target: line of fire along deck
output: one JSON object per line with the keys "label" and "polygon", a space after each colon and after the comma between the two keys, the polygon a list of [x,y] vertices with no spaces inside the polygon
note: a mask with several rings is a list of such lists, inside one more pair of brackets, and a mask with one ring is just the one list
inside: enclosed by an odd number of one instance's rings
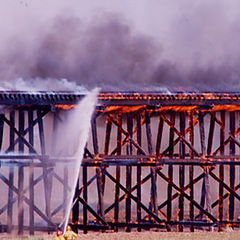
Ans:
{"label": "line of fire along deck", "polygon": [[[138,105],[159,106],[169,106],[173,105],[180,106],[185,105],[190,106],[195,105],[202,106],[207,108],[216,105],[240,105],[240,93],[173,93],[169,94],[165,93],[107,93],[103,92],[98,95],[98,106],[123,105],[134,106]],[[86,94],[82,93],[70,92],[47,92],[42,91],[38,92],[30,92],[10,91],[8,92],[4,91],[0,91],[0,105],[24,105],[28,106],[29,105],[41,106],[45,105],[49,106],[56,105],[73,105],[78,103]]]}

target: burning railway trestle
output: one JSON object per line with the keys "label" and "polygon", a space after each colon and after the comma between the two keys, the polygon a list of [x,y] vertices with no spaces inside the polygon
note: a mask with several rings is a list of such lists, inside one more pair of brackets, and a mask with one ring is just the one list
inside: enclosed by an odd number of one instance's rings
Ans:
{"label": "burning railway trestle", "polygon": [[[239,227],[240,223],[240,155],[240,95],[236,93],[226,94],[205,93],[201,94],[191,93],[164,94],[112,93],[100,93],[97,107],[91,123],[91,136],[86,147],[79,181],[76,191],[71,221],[73,226],[86,232],[90,230],[103,230],[125,228],[125,231],[160,228],[168,231],[175,230],[182,231],[188,227],[192,232],[196,228],[207,229],[211,227],[220,230],[226,226]],[[82,98],[82,94],[66,93],[30,93],[11,92],[0,94],[0,103],[4,109],[0,117],[0,135],[1,159],[0,178],[8,194],[2,197],[0,210],[2,229],[11,232],[15,226],[20,234],[26,229],[32,234],[38,230],[50,231],[57,229],[60,212],[64,215],[67,197],[65,193],[69,191],[67,167],[63,164],[66,159],[54,159],[52,151],[56,137],[56,126],[61,123],[66,109],[73,108],[77,101]],[[54,180],[61,189],[62,198],[54,199]],[[40,191],[44,197],[44,208],[36,198]],[[54,165],[64,166],[61,174],[53,171]],[[50,143],[48,139],[48,133],[52,132]],[[17,209],[17,219],[12,213]],[[41,175],[36,169],[42,169]],[[53,120],[46,120],[49,115]],[[46,131],[49,124],[53,126]],[[39,224],[40,218],[44,223]],[[26,218],[26,204],[28,214]]]}

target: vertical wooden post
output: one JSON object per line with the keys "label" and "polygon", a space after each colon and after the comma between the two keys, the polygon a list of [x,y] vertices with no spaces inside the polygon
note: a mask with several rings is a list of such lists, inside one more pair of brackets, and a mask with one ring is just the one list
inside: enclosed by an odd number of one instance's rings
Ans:
{"label": "vertical wooden post", "polygon": [[156,150],[156,157],[160,156],[159,155],[161,144],[162,139],[163,127],[163,120],[160,115],[159,120],[158,131],[157,135]]}
{"label": "vertical wooden post", "polygon": [[[175,118],[175,114],[176,113],[172,112],[170,114],[170,122],[171,122],[169,138],[169,157],[170,159],[173,157],[174,151],[174,144],[173,146],[174,138],[174,132]],[[168,187],[168,192],[167,196],[168,200],[167,207],[167,220],[168,222],[171,221],[172,209],[172,185],[169,184]],[[168,176],[170,181],[174,180],[173,179],[173,167],[174,166],[170,165],[168,167]],[[171,231],[170,227],[169,229],[168,227],[167,231]]]}
{"label": "vertical wooden post", "polygon": [[[205,146],[205,133],[203,132],[204,130],[203,116],[201,112],[200,111],[198,116],[199,118],[199,125],[200,137],[201,147],[202,155],[204,155],[206,151]],[[205,176],[203,179],[201,193],[201,197],[200,204],[203,209],[205,205],[206,192],[205,178]],[[200,211],[199,215],[202,220],[203,213],[201,212]]]}
{"label": "vertical wooden post", "polygon": [[111,134],[112,123],[110,118],[107,118],[106,132],[105,141],[104,154],[107,155],[108,155],[109,151],[110,138]]}
{"label": "vertical wooden post", "polygon": [[[178,209],[179,207],[178,213],[178,217],[179,221],[183,221],[184,215],[184,197],[182,193],[181,193],[179,197],[179,204]],[[181,190],[184,191],[184,186],[185,170],[184,165],[180,165],[179,168],[179,182]],[[181,136],[185,137],[185,120],[186,122],[185,116],[185,112],[180,112],[180,116],[179,114],[180,120],[180,130]],[[179,147],[180,159],[184,159],[185,157],[185,145],[183,141],[181,141]],[[180,224],[178,226],[178,231],[181,232],[183,231],[183,226],[184,225]]]}
{"label": "vertical wooden post", "polygon": [[[231,192],[229,198],[229,220],[232,221],[233,221],[234,217],[234,208],[235,210],[234,201],[234,196]],[[230,165],[229,185],[234,191],[235,189],[235,167],[234,165]],[[235,112],[231,112],[229,113],[230,121],[230,136],[235,137]],[[230,155],[233,156],[235,155],[235,144],[233,140],[231,138],[230,143]]]}
{"label": "vertical wooden post", "polygon": [[[30,202],[29,207],[29,231],[30,235],[33,235],[34,233],[34,207],[33,209],[34,203],[34,167],[31,165],[30,164],[29,171],[29,198]],[[33,147],[34,145],[34,141],[33,122],[33,110],[29,109],[31,110],[28,110],[28,118],[29,136],[29,142]],[[31,149],[29,149],[29,153],[31,154],[32,153]]]}
{"label": "vertical wooden post", "polygon": [[203,114],[200,110],[199,113],[199,123],[200,139],[201,147],[202,155],[204,156],[206,155],[206,151],[205,136],[205,132],[204,123]]}
{"label": "vertical wooden post", "polygon": [[[222,229],[223,213],[223,207],[224,203],[223,200],[224,187],[222,183],[224,180],[224,165],[222,164],[220,164],[219,169],[219,175],[222,182],[220,182],[219,187],[219,211],[218,216],[220,224],[219,225],[219,231],[223,230]],[[224,150],[225,132],[225,112],[223,111],[221,111],[221,118],[220,135],[220,144],[221,148],[220,153],[222,155],[224,155]]]}
{"label": "vertical wooden post", "polygon": [[[13,190],[14,172],[14,168],[15,167],[11,166],[9,168],[9,181],[8,200],[8,207],[7,214],[8,216],[7,221],[8,229],[8,233],[11,233],[12,231],[13,210]],[[9,152],[14,152],[14,142],[15,136],[14,131],[12,127],[10,127],[9,138],[10,143],[9,148]],[[15,110],[12,110],[10,113],[10,122],[12,126],[15,126]]]}
{"label": "vertical wooden post", "polygon": [[[193,203],[194,195],[194,185],[193,181],[194,173],[194,166],[192,165],[190,166],[189,167],[189,174],[190,192],[189,191],[190,196],[189,209],[190,221],[193,222],[194,220],[194,207]],[[194,134],[193,117],[193,112],[192,110],[189,114],[189,125],[190,129],[189,134],[189,140],[192,146],[194,146]],[[188,150],[190,151],[190,158],[193,159],[194,157],[194,153],[192,150]],[[190,231],[193,232],[194,232],[194,226],[192,223],[190,226]]]}
{"label": "vertical wooden post", "polygon": [[[79,201],[76,201],[74,205],[73,204],[72,213],[72,222],[74,223],[78,223],[79,219]],[[78,179],[75,190],[74,200],[74,202],[77,197],[78,199],[79,191],[79,179]]]}
{"label": "vertical wooden post", "polygon": [[[137,221],[139,225],[141,222],[141,204],[140,206],[141,198],[141,166],[137,166],[137,198],[139,202],[137,204]],[[136,117],[137,123],[137,142],[140,147],[141,145],[142,140],[141,123],[141,112],[138,112],[137,115],[137,119]],[[140,233],[141,229],[139,226],[137,229],[138,233],[139,231]],[[137,153],[139,156],[140,152],[139,149],[137,149]]]}
{"label": "vertical wooden post", "polygon": [[212,145],[214,132],[215,122],[215,113],[213,112],[211,112],[211,115],[210,126],[208,140],[207,155],[210,155],[212,151]]}
{"label": "vertical wooden post", "polygon": [[97,130],[96,121],[96,114],[92,117],[91,121],[91,125],[92,133],[93,144],[94,154],[97,154],[95,155],[99,154],[98,138]]}
{"label": "vertical wooden post", "polygon": [[[24,175],[24,167],[22,166],[20,166],[18,170],[18,234],[23,234],[24,215],[23,204],[23,199],[24,195],[23,191]],[[24,112],[23,110],[19,110],[19,132],[22,136],[23,135],[24,129],[24,123],[25,119],[24,116]],[[24,153],[24,145],[21,139],[20,138],[19,145],[19,153],[22,154]]]}
{"label": "vertical wooden post", "polygon": [[[117,155],[121,155],[121,151],[122,135],[121,129],[122,123],[122,115],[120,112],[118,115],[118,123],[119,125],[117,129]],[[119,219],[119,199],[120,189],[118,185],[116,183],[115,188],[115,199],[114,216],[114,222],[117,223],[118,223]],[[120,166],[116,166],[116,180],[119,184],[120,180]],[[114,230],[117,232],[118,231],[118,227],[116,226]]]}
{"label": "vertical wooden post", "polygon": [[3,137],[4,131],[3,133],[4,127],[4,121],[3,120],[4,114],[0,114],[0,150],[2,150]]}
{"label": "vertical wooden post", "polygon": [[[83,198],[86,203],[88,203],[88,198],[87,181],[87,166],[84,166],[82,167],[83,171]],[[83,225],[86,226],[87,226],[88,220],[87,208],[84,204],[83,207]],[[85,229],[84,227],[84,233],[86,234],[88,232],[86,227]]]}
{"label": "vertical wooden post", "polygon": [[[127,224],[126,231],[129,232],[131,231],[131,229],[128,225],[131,221],[131,199],[129,195],[130,194],[127,194],[126,203],[126,222]],[[129,192],[131,192],[132,172],[132,167],[130,166],[126,166],[126,187]],[[127,116],[127,129],[130,137],[132,138],[133,133],[132,129],[133,129],[133,117],[131,113],[128,113]],[[128,143],[127,148],[127,155],[132,155],[132,143]]]}

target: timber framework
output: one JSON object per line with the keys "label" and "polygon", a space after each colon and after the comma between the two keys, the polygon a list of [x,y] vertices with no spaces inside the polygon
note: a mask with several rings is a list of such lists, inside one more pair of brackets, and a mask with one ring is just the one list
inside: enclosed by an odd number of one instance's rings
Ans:
{"label": "timber framework", "polygon": [[[85,151],[78,183],[76,188],[70,221],[73,228],[87,232],[91,230],[115,230],[124,229],[128,231],[134,230],[159,229],[166,231],[188,231],[212,229],[221,230],[226,226],[239,228],[240,220],[240,93],[99,93],[97,105],[91,121],[91,131]],[[71,188],[68,181],[69,173],[66,163],[63,159],[58,159],[54,156],[58,125],[64,128],[65,117],[85,95],[71,92],[0,92],[0,103],[2,110],[0,116],[0,174],[1,188],[0,213],[1,231],[12,232],[15,228],[21,235],[25,230],[32,234],[36,231],[55,231],[64,216],[67,204],[67,196]],[[54,171],[56,165],[62,166],[59,172]]]}

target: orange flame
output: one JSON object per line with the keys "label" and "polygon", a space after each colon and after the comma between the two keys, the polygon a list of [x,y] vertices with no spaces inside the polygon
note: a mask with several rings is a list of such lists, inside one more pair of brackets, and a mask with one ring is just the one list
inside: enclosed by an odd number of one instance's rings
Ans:
{"label": "orange flame", "polygon": [[146,105],[141,105],[139,106],[107,106],[104,111],[105,112],[111,112],[115,111],[122,112],[126,113],[131,112],[139,111],[141,109],[146,108]]}
{"label": "orange flame", "polygon": [[228,111],[240,111],[240,106],[238,105],[215,105],[212,107],[212,111],[219,111],[223,110]]}
{"label": "orange flame", "polygon": [[[144,109],[146,109],[146,105],[130,106],[119,106],[116,105],[112,106],[107,106],[104,111],[105,112],[121,112],[125,113],[134,112]],[[148,111],[174,111],[179,112],[183,111],[187,112],[200,109],[198,105],[188,106],[185,105],[181,106],[175,105],[171,105],[173,106],[162,106],[157,109]],[[203,110],[201,111],[229,111],[227,112],[234,111],[240,111],[240,105],[213,105],[211,109]],[[56,108],[65,110],[69,110],[77,107],[75,106],[77,105],[63,105],[59,104],[54,106],[56,107]]]}
{"label": "orange flame", "polygon": [[57,104],[59,105],[55,105],[56,108],[65,110],[69,110],[77,107],[75,106],[77,105],[63,105]]}
{"label": "orange flame", "polygon": [[170,111],[170,110],[179,112],[180,111],[191,111],[199,108],[200,107],[195,105],[193,106],[163,106],[159,108],[158,107],[158,111]]}

